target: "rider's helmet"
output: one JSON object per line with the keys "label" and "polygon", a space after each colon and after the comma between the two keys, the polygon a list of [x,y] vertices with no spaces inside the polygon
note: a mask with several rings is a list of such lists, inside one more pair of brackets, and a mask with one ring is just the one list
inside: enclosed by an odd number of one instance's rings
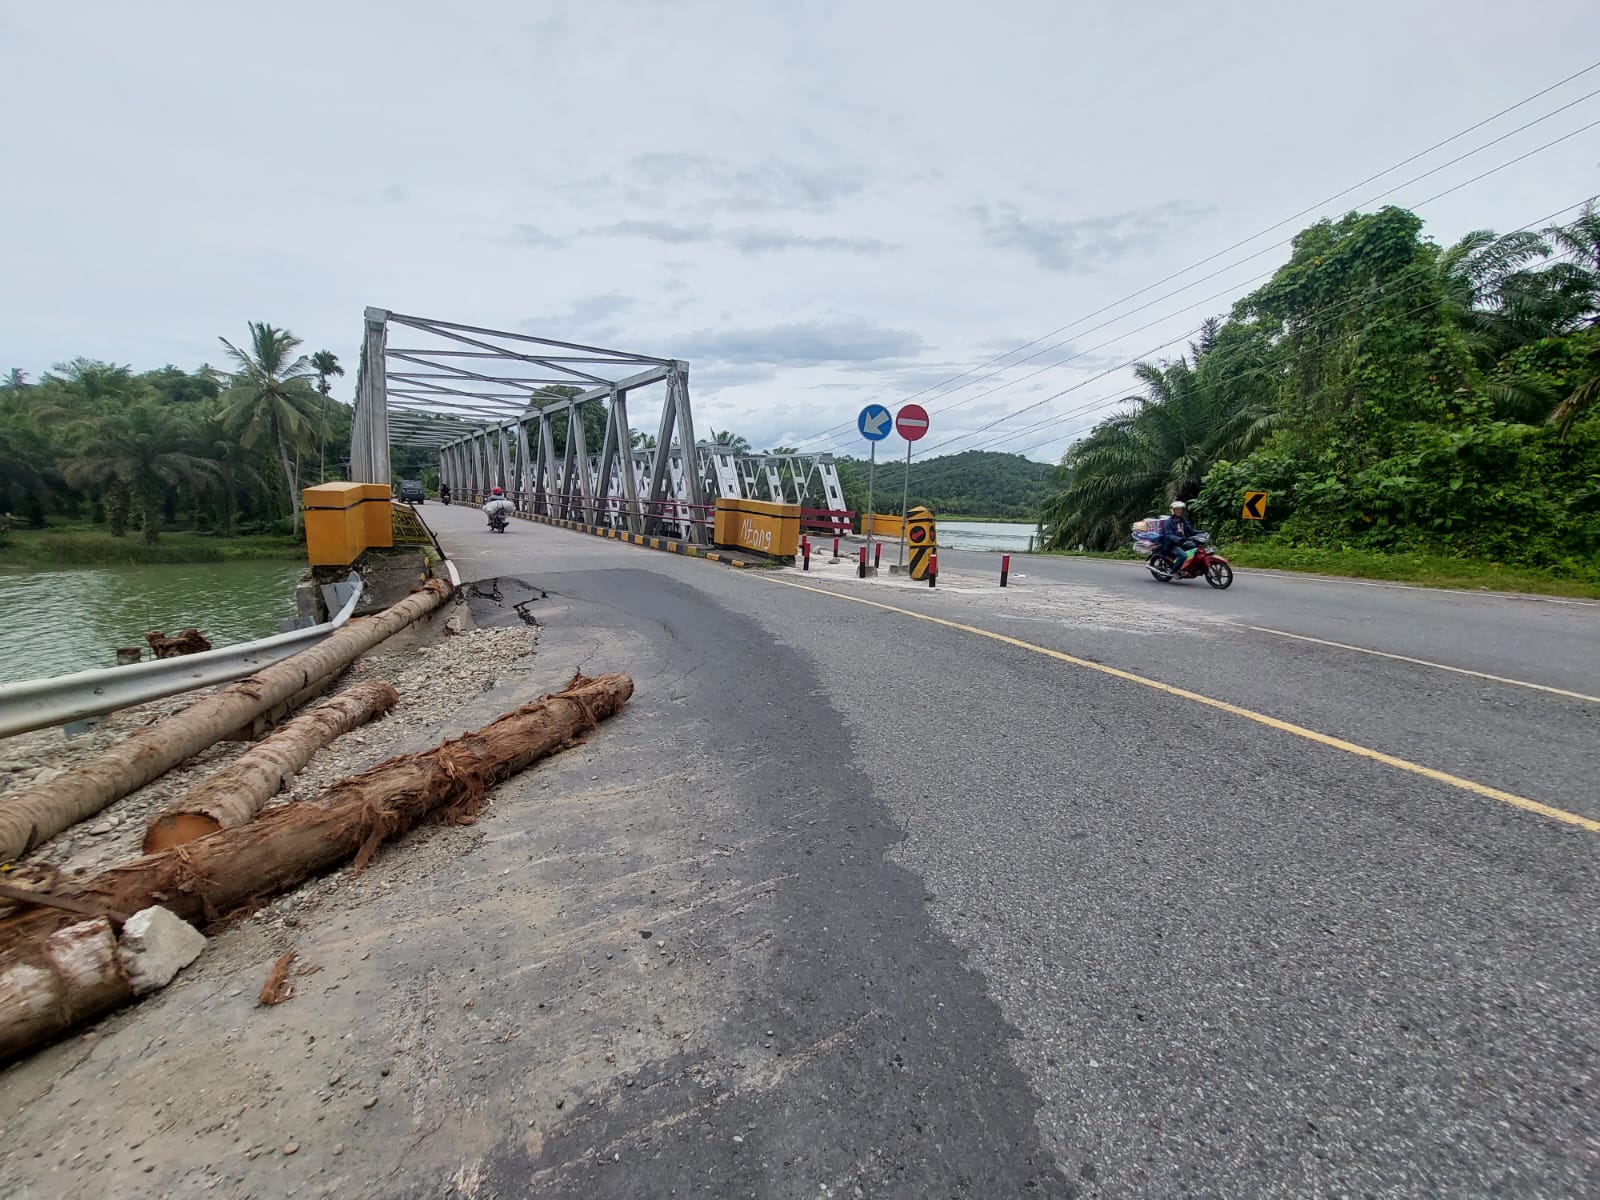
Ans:
{"label": "rider's helmet", "polygon": [[1174,500],[1170,506],[1171,510],[1175,512],[1182,512],[1186,510],[1186,503],[1181,500]]}
{"label": "rider's helmet", "polygon": [[503,489],[499,486],[494,486],[492,489],[492,495],[497,496],[503,495]]}

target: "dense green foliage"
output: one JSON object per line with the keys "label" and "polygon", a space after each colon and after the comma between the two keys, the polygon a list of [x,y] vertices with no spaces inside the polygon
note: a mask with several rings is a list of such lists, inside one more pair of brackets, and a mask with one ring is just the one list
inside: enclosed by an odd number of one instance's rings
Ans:
{"label": "dense green foliage", "polygon": [[[1295,238],[1291,259],[1262,287],[1238,301],[1227,318],[1208,322],[1186,357],[1138,368],[1144,393],[1067,452],[1060,469],[1060,489],[1042,509],[1053,545],[1105,548],[1124,544],[1130,522],[1164,509],[1171,498],[1189,499],[1200,522],[1223,536],[1273,539],[1286,545],[1439,553],[1542,568],[1564,576],[1600,578],[1594,533],[1600,509],[1600,213],[1590,207],[1570,226],[1498,236],[1481,230],[1444,249],[1423,238],[1420,219],[1399,208],[1314,224]],[[1269,520],[1263,525],[1239,517],[1245,490],[1270,492]]]}
{"label": "dense green foliage", "polygon": [[15,369],[0,386],[0,515],[0,539],[5,526],[41,529],[48,523],[85,522],[118,540],[135,528],[153,546],[163,531],[182,529],[215,536],[298,531],[299,487],[343,474],[348,459],[350,409],[326,394],[327,378],[342,373],[333,354],[320,351],[314,362],[298,355],[299,341],[287,332],[253,322],[243,345],[222,342],[234,368],[224,372],[205,366],[189,373],[171,365],[137,374],[130,367],[81,358],[59,365],[33,383]]}
{"label": "dense green foliage", "polygon": [[[1015,454],[987,451],[968,451],[957,454],[936,457],[911,463],[909,479],[909,505],[924,505],[936,514],[980,516],[1031,521],[1050,492],[1054,468]],[[877,465],[873,507],[880,513],[899,513],[906,473],[904,459],[884,460]],[[859,512],[866,510],[868,462],[846,457],[836,462],[848,509]]]}

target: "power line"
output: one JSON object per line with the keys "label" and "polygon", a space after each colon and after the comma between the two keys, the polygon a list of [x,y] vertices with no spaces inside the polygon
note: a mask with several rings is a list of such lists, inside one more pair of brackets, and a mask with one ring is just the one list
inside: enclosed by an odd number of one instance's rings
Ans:
{"label": "power line", "polygon": [[[1107,340],[1054,364],[1050,364],[1016,380],[1014,380],[983,392],[940,410],[933,410],[936,412],[949,410],[967,403],[995,393],[1015,383],[1020,383],[1032,378],[1046,370],[1053,369],[1073,360],[1113,344],[1134,333],[1140,332],[1153,326],[1163,323],[1171,318],[1200,304],[1207,303],[1222,296],[1229,294],[1234,288],[1250,284],[1269,277],[1275,273],[1276,267],[1274,269],[1257,275],[1230,286],[1230,287],[1199,301],[1192,302],[1179,309],[1164,315],[1131,330],[1127,330]],[[1545,143],[1514,158],[1501,163],[1468,179],[1455,184],[1433,195],[1411,205],[1410,208],[1420,208],[1439,199],[1485,178],[1520,162],[1533,155],[1541,152],[1600,125],[1600,120],[1597,120]],[[971,435],[982,431],[1006,420],[1010,417],[1030,410],[1068,391],[1075,390],[1081,384],[1065,390],[1043,400],[1016,410],[1009,414],[1005,414],[988,424],[966,434],[937,443],[917,452],[920,457],[930,454],[935,450]],[[1284,242],[1269,247],[1233,264],[1229,268],[1225,268],[1197,280],[1183,288],[1177,289],[1174,293],[1169,293],[1167,298],[1187,290],[1198,283],[1214,277],[1224,271],[1245,261],[1261,255],[1288,243]],[[1430,174],[1436,173],[1437,167],[1434,171],[1427,172],[1412,179],[1392,190],[1396,190],[1400,187],[1407,186],[1411,183],[1426,177]],[[1182,339],[1198,332],[1198,328],[1189,330],[1175,338],[1174,341]],[[1109,371],[1092,377],[1084,382],[1091,382],[1095,379],[1103,378]],[[1365,203],[1369,203],[1388,194],[1387,192],[1371,198]],[[1150,305],[1146,304],[1139,309],[1132,310],[1121,316],[1127,316]],[[1121,369],[1133,363],[1125,363],[1111,369],[1112,371]],[[1105,324],[1113,323],[1123,317],[1119,317],[1094,328],[1103,328]],[[1600,90],[1596,91],[1590,95],[1600,94]]]}
{"label": "power line", "polygon": [[[1506,161],[1411,205],[1412,208],[1420,208],[1518,163],[1600,125],[1600,119],[1562,135]],[[1036,408],[1110,373],[1133,364],[1124,363],[1105,372],[1100,373],[1087,379],[1035,402],[1001,415],[990,422],[966,433],[934,444],[919,452],[919,456],[925,456],[940,448],[980,433],[1016,416]],[[1139,332],[1170,319],[1174,316],[1200,303],[1205,303],[1233,289],[1230,288],[1221,293],[1217,293],[1203,301],[1194,302],[1175,312],[1153,320],[1133,330],[1126,331],[1114,338],[1100,344],[1082,353],[1088,353],[1095,349],[1099,349],[1133,333]],[[1163,345],[1165,346],[1189,336],[1197,330],[1189,330]],[[1268,272],[1263,275],[1258,275],[1242,282],[1249,283],[1268,276],[1275,272]],[[1557,213],[1568,211],[1568,206]]]}
{"label": "power line", "polygon": [[[1367,177],[1249,236],[1219,250],[1140,289],[955,376],[912,393],[903,399],[910,400],[927,394],[992,365],[999,363],[1013,355],[1149,292],[1254,241],[1339,199],[1365,185],[1392,173],[1454,142],[1581,77],[1600,68],[1600,62],[1596,62],[1449,136],[1385,169]],[[1597,89],[1480,146],[1363,202],[1369,203],[1438,172],[1599,94]],[[1287,243],[1280,241],[1166,294],[1089,330],[1099,329],[1176,295]],[[1032,355],[1014,361],[997,371],[963,386],[972,386],[1063,344],[1059,342],[1043,348]],[[820,440],[838,431],[851,428],[851,422],[845,422],[800,440],[795,444],[800,445]],[[1052,369],[1082,355],[1087,350],[1043,369]],[[970,401],[962,401],[933,411],[946,411]],[[1041,372],[1036,371],[1015,382],[1020,382]]]}
{"label": "power line", "polygon": [[[1313,332],[1326,327],[1343,312],[1351,308],[1366,307],[1416,291],[1427,283],[1432,268],[1420,265],[1406,272],[1425,276],[1397,291],[1391,285],[1378,296],[1354,299],[1330,306],[1317,315],[1320,319],[1306,326],[1303,332]],[[1105,397],[1064,413],[1057,414],[1017,430],[1007,432],[968,449],[990,449],[1048,426],[1057,425],[1075,416],[1086,415],[1134,398],[1124,394]],[[1269,375],[1282,370],[1282,364],[1273,364],[1239,370],[1218,382],[1235,382],[1257,375]],[[1531,229],[1579,208],[1589,200],[1583,200],[1567,206],[1507,233],[1514,233]],[[1071,436],[1078,430],[1065,433],[1057,433],[1012,453],[1023,453]],[[1435,300],[1401,315],[1409,316],[1436,306],[1443,301]],[[1547,257],[1547,263],[1573,257],[1571,251]],[[1170,347],[1188,335],[1182,335],[1164,344]]]}

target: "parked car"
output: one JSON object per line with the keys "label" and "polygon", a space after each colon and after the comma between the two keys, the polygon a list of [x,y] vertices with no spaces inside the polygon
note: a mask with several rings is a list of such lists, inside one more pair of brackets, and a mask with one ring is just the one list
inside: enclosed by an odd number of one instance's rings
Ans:
{"label": "parked car", "polygon": [[420,480],[411,480],[401,479],[398,484],[398,496],[401,501],[412,503],[421,504],[425,502],[425,492],[423,484]]}

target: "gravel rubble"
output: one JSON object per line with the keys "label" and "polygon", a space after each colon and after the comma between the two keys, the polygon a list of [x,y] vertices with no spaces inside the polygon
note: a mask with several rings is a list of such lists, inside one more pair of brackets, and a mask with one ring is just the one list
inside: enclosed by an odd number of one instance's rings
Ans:
{"label": "gravel rubble", "polygon": [[[267,807],[312,797],[335,781],[415,747],[420,737],[444,724],[469,698],[498,686],[516,663],[535,653],[537,627],[480,629],[462,626],[463,608],[447,622],[404,630],[355,662],[323,699],[352,682],[378,678],[392,683],[402,697],[392,713],[349,733],[319,752]],[[8,878],[45,884],[59,878],[91,874],[139,856],[148,821],[191,788],[244,753],[252,743],[221,742],[43,845],[19,861]],[[115,713],[83,735],[67,739],[59,728],[0,739],[0,798],[41,783],[87,761],[130,733],[187,707],[196,697],[190,693]]]}

